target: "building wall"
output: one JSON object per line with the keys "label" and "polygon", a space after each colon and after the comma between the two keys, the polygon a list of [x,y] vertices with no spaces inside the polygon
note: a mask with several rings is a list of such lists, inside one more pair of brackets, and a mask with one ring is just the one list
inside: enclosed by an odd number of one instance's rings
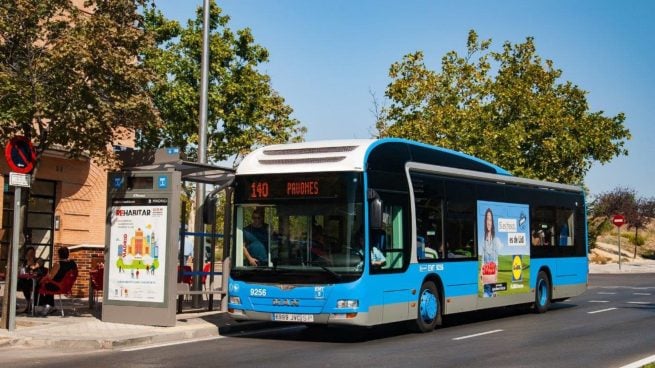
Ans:
{"label": "building wall", "polygon": [[[52,253],[39,255],[49,261],[48,266],[57,261],[56,256],[58,247],[67,246],[70,250],[71,258],[75,260],[79,267],[79,276],[74,288],[74,295],[79,297],[88,295],[88,272],[91,268],[93,260],[104,256],[106,205],[106,185],[107,173],[105,169],[100,167],[88,160],[73,160],[55,155],[44,155],[36,173],[36,179],[56,181],[55,216],[59,216],[59,228],[54,230]],[[3,175],[8,175],[9,169],[4,159],[0,160],[0,169]],[[4,198],[0,198],[0,204],[4,205]],[[4,184],[4,176],[0,181]]]}

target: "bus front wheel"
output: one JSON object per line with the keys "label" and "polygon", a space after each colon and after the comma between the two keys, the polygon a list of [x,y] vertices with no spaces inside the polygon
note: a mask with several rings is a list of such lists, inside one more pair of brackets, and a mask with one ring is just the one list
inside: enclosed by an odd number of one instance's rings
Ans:
{"label": "bus front wheel", "polygon": [[535,292],[535,300],[534,309],[536,313],[545,313],[548,309],[550,305],[551,299],[551,295],[550,283],[547,274],[543,271],[539,271],[537,278]]}
{"label": "bus front wheel", "polygon": [[440,298],[439,293],[434,283],[430,282],[424,282],[421,288],[418,299],[417,317],[415,321],[414,330],[421,332],[428,332],[433,330],[436,326],[441,324],[442,315]]}

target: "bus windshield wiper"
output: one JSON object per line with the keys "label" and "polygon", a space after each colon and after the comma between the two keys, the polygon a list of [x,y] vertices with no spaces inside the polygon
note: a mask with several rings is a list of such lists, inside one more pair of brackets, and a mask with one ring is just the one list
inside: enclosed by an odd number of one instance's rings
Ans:
{"label": "bus windshield wiper", "polygon": [[321,265],[318,265],[319,267],[328,273],[332,276],[337,280],[339,280],[341,279],[341,275],[340,275],[329,268],[325,266]]}
{"label": "bus windshield wiper", "polygon": [[279,258],[274,258],[272,261],[273,265],[272,269],[273,273],[284,272],[289,272],[293,271],[292,269],[284,268],[278,268],[278,266]]}

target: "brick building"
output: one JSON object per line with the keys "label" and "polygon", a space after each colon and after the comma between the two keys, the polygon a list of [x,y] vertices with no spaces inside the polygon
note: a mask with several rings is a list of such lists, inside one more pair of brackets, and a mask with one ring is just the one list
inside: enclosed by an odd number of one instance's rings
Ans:
{"label": "brick building", "polygon": [[[22,203],[26,203],[26,212],[23,217],[23,231],[19,258],[22,258],[25,246],[35,246],[37,256],[44,259],[48,268],[56,259],[57,249],[62,246],[68,247],[72,258],[77,262],[80,272],[74,288],[74,296],[85,296],[88,292],[88,270],[104,257],[106,194],[106,183],[107,171],[87,159],[73,160],[66,158],[62,152],[51,150],[44,154],[28,197],[25,189]],[[13,222],[13,210],[14,188],[8,185],[8,175],[9,169],[4,159],[0,163],[0,182],[3,186],[0,246],[0,269],[4,270],[7,260]]]}

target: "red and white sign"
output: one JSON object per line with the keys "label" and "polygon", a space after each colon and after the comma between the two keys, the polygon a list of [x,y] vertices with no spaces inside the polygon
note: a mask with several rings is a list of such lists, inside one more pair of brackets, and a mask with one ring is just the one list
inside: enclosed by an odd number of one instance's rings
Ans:
{"label": "red and white sign", "polygon": [[15,136],[10,140],[5,149],[5,157],[10,168],[14,172],[25,174],[29,173],[33,170],[36,160],[36,151],[30,140],[23,136]]}
{"label": "red and white sign", "polygon": [[615,226],[620,227],[625,224],[625,219],[623,215],[617,214],[612,217],[612,222]]}

